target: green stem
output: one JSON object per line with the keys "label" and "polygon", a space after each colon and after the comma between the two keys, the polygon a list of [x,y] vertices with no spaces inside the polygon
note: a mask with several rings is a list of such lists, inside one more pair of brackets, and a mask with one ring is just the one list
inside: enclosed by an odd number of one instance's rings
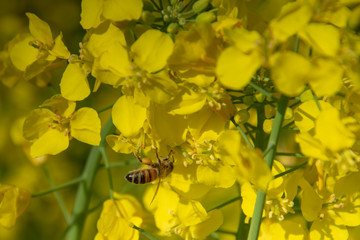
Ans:
{"label": "green stem", "polygon": [[101,158],[101,154],[100,149],[106,142],[105,140],[106,136],[114,130],[114,127],[112,123],[112,119],[110,118],[104,127],[101,132],[101,141],[100,146],[93,146],[88,156],[85,167],[83,173],[83,177],[84,181],[80,184],[79,184],[74,203],[73,210],[70,223],[70,227],[66,235],[66,240],[80,240],[88,209],[90,201],[91,189],[94,181],[95,175],[98,169],[100,162]]}
{"label": "green stem", "polygon": [[231,121],[236,127],[242,136],[245,140],[248,145],[252,148],[254,149],[254,147],[248,138],[245,133],[239,125],[235,122],[234,118],[229,119],[231,120]]}
{"label": "green stem", "polygon": [[83,180],[81,177],[72,180],[61,185],[52,187],[52,188],[41,192],[32,194],[32,198],[34,198],[42,196],[53,192],[57,192],[58,191],[72,186],[77,184]]}
{"label": "green stem", "polygon": [[98,114],[103,112],[112,108],[114,104],[112,104],[108,106],[101,109],[97,111]]}
{"label": "green stem", "polygon": [[219,205],[208,210],[206,211],[208,212],[212,211],[212,210],[221,208],[238,200],[241,200],[242,198],[241,196],[237,196],[237,197],[231,199]]}
{"label": "green stem", "polygon": [[298,169],[306,166],[307,165],[307,161],[304,162],[294,167],[289,169],[274,176],[273,179],[275,179],[279,177],[281,177]]}
{"label": "green stem", "polygon": [[278,99],[270,94],[270,93],[265,90],[259,86],[254,83],[250,81],[249,84],[252,87],[256,90],[260,92],[270,99],[275,100],[273,101],[278,101]]}
{"label": "green stem", "polygon": [[133,224],[129,224],[129,226],[137,230],[142,234],[148,238],[148,239],[153,240],[157,240],[159,239],[149,233]]}
{"label": "green stem", "polygon": [[103,144],[100,148],[101,154],[104,160],[106,170],[107,170],[108,179],[109,183],[110,193],[110,198],[113,199],[114,199],[114,194],[112,177],[111,168],[109,167],[109,163],[107,155],[105,150],[105,146]]}
{"label": "green stem", "polygon": [[[281,128],[284,117],[288,102],[288,98],[286,96],[282,95],[280,98],[273,125],[271,134],[270,135],[268,143],[268,149],[270,149],[268,153],[265,157],[265,162],[271,170],[276,151],[276,147],[270,147],[272,146],[276,146],[278,141]],[[266,196],[266,193],[260,190],[258,190],[253,216],[250,227],[248,238],[248,240],[256,240],[258,237],[261,221],[264,204]]]}
{"label": "green stem", "polygon": [[[68,226],[70,222],[70,219],[68,211],[64,202],[60,194],[60,193],[55,191],[54,194],[58,202],[65,219],[66,222]],[[54,188],[56,187],[47,168],[46,167],[45,163],[43,166],[42,164],[42,168],[47,179],[51,187]]]}

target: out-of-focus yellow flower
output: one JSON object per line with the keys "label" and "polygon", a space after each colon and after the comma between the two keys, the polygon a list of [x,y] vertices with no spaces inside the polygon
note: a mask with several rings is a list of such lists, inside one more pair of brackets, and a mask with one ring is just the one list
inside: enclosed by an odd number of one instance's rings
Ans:
{"label": "out-of-focus yellow flower", "polygon": [[142,0],[135,0],[130,2],[123,0],[83,0],[81,3],[82,10],[81,15],[81,19],[80,23],[84,29],[96,28],[104,19],[108,19],[115,22],[118,21],[132,20],[136,20],[140,18],[142,12],[143,4]]}
{"label": "out-of-focus yellow flower", "polygon": [[[207,212],[199,201],[193,200],[189,200],[185,198],[180,198],[177,194],[166,187],[164,187],[159,190],[159,194],[152,204],[148,208],[152,210],[154,214],[156,225],[160,230],[162,235],[170,236],[173,234],[179,235],[185,239],[204,239],[212,232],[219,228],[223,221],[222,213],[218,210]],[[144,196],[144,200],[147,205],[150,202],[153,192],[152,190],[148,190]]]}
{"label": "out-of-focus yellow flower", "polygon": [[126,195],[114,193],[115,200],[110,199],[104,202],[102,211],[99,219],[97,225],[98,232],[94,240],[117,240],[115,239],[124,240],[135,240],[139,239],[139,231],[130,226],[134,225],[140,228],[143,221],[145,214],[140,204],[137,199],[130,195]]}
{"label": "out-of-focus yellow flower", "polygon": [[312,9],[307,1],[301,1],[299,2],[292,2],[288,3],[283,6],[279,15],[274,19],[270,23],[270,27],[273,37],[281,42],[284,41],[291,36],[295,34],[299,31],[303,29],[310,20],[312,15]]}
{"label": "out-of-focus yellow flower", "polygon": [[0,185],[0,225],[6,228],[10,228],[14,226],[18,217],[26,210],[30,203],[31,196],[29,192],[25,190],[15,186],[7,185]]}
{"label": "out-of-focus yellow flower", "polygon": [[234,170],[235,174],[240,182],[250,181],[252,183],[257,187],[265,191],[269,182],[272,178],[270,170],[266,164],[262,155],[259,151],[252,149],[244,143],[238,131],[228,130],[222,133],[217,140],[218,142],[215,151],[220,159],[224,162],[230,165],[235,165]]}
{"label": "out-of-focus yellow flower", "polygon": [[45,101],[40,107],[48,107],[51,109],[45,108],[41,108],[33,110],[24,122],[23,132],[26,139],[33,142],[30,152],[31,157],[37,157],[49,154],[54,155],[66,150],[69,144],[69,140],[73,137],[83,142],[93,145],[98,145],[100,142],[100,132],[101,124],[97,113],[94,109],[85,107],[75,111],[76,103],[66,100],[60,95],[54,95],[53,97]]}
{"label": "out-of-focus yellow flower", "polygon": [[206,87],[215,80],[215,73],[214,75],[216,60],[220,52],[220,49],[215,36],[215,32],[210,23],[196,23],[187,31],[179,32],[176,39],[173,53],[168,60],[169,67],[176,72],[177,76],[188,82],[194,83],[199,86]]}
{"label": "out-of-focus yellow flower", "polygon": [[259,239],[264,240],[285,240],[289,239],[293,240],[303,240],[309,239],[308,234],[309,234],[307,229],[305,220],[299,215],[294,216],[287,216],[283,221],[279,221],[275,219],[264,219],[261,224],[259,236]]}
{"label": "out-of-focus yellow flower", "polygon": [[224,50],[219,57],[216,66],[216,75],[218,76],[219,80],[225,87],[236,90],[239,90],[246,86],[250,81],[253,75],[263,62],[263,56],[261,46],[264,43],[261,37],[256,31],[249,31],[245,29],[234,28],[229,31],[228,35],[232,45]]}

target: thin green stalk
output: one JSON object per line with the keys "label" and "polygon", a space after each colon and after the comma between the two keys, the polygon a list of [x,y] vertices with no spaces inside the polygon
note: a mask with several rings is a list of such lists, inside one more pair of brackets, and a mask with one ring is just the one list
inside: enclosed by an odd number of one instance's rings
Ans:
{"label": "thin green stalk", "polygon": [[212,210],[221,208],[238,200],[242,199],[242,198],[241,196],[237,196],[237,197],[231,199],[221,204],[219,204],[219,205],[208,210],[207,211],[207,212],[212,211]]}
{"label": "thin green stalk", "polygon": [[298,169],[301,168],[305,167],[307,165],[307,161],[304,162],[294,167],[289,169],[274,176],[273,179],[275,179],[279,177],[281,177]]}
{"label": "thin green stalk", "polygon": [[260,92],[266,96],[267,97],[275,101],[278,101],[278,99],[262,88],[254,83],[250,81],[249,84],[252,87],[256,90]]}
{"label": "thin green stalk", "polygon": [[[266,193],[260,190],[258,190],[253,216],[250,227],[248,238],[248,240],[256,240],[258,237],[262,216],[263,209],[266,196]],[[273,125],[271,134],[270,135],[268,143],[268,149],[272,146],[276,146],[278,141],[281,128],[284,117],[288,102],[288,98],[286,96],[282,95],[280,98]],[[265,157],[265,162],[271,170],[276,151],[276,147],[272,147],[271,148],[268,153]]]}
{"label": "thin green stalk", "polygon": [[313,96],[315,102],[319,110],[320,111],[321,111],[321,107],[319,103],[318,99],[313,91],[311,89],[311,92]]}
{"label": "thin green stalk", "polygon": [[82,177],[80,177],[75,179],[74,179],[61,185],[52,187],[52,188],[41,192],[32,194],[32,198],[34,198],[42,196],[53,192],[57,192],[58,191],[72,186],[77,184],[83,180]]}
{"label": "thin green stalk", "polygon": [[148,239],[153,240],[157,240],[159,239],[149,233],[133,224],[129,224],[129,226],[137,230],[143,235],[147,237]]}
{"label": "thin green stalk", "polygon": [[[248,237],[247,236],[249,229],[249,224],[245,223],[245,220],[246,216],[243,211],[241,205],[242,207],[242,199],[240,199],[239,204],[240,211],[240,215],[237,232],[236,235],[236,240],[244,240]],[[238,182],[237,184],[238,194],[241,195],[241,186]]]}
{"label": "thin green stalk", "polygon": [[97,113],[101,113],[112,108],[114,104],[112,104],[110,105],[105,107],[97,111]]}
{"label": "thin green stalk", "polygon": [[254,149],[254,147],[243,130],[241,128],[235,121],[234,118],[229,119],[231,120],[231,121],[236,127],[240,133],[243,138],[244,138],[246,142],[250,147]]}
{"label": "thin green stalk", "polygon": [[103,158],[104,159],[105,167],[107,171],[109,185],[110,191],[110,198],[113,199],[114,199],[114,194],[113,185],[111,169],[109,166],[109,161],[105,150],[105,146],[103,144],[100,148],[100,151]]}
{"label": "thin green stalk", "polygon": [[[64,202],[60,194],[60,193],[55,191],[54,194],[58,202],[65,219],[66,222],[68,226],[70,222],[70,219],[68,211]],[[56,187],[47,168],[46,167],[45,163],[43,166],[42,164],[42,168],[47,179],[51,187],[54,188]]]}
{"label": "thin green stalk", "polygon": [[104,127],[101,132],[101,141],[100,146],[96,146],[92,147],[87,159],[83,174],[84,181],[79,184],[74,204],[70,223],[70,227],[66,235],[66,240],[80,240],[88,209],[90,201],[91,189],[94,181],[95,175],[98,169],[100,162],[101,158],[101,154],[100,149],[106,142],[105,140],[106,136],[114,130],[114,127],[112,123],[112,119],[110,118]]}
{"label": "thin green stalk", "polygon": [[158,6],[154,0],[150,0],[153,4],[155,7],[156,9],[157,7],[157,10],[161,11],[162,9]]}
{"label": "thin green stalk", "polygon": [[287,156],[302,157],[306,157],[306,156],[300,153],[292,153],[280,152],[276,152],[276,155],[279,156]]}

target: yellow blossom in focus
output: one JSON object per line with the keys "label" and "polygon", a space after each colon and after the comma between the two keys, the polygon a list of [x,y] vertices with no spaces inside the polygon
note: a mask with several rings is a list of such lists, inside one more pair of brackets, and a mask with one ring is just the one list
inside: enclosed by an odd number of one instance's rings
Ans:
{"label": "yellow blossom in focus", "polygon": [[85,143],[93,145],[99,145],[100,141],[100,130],[101,124],[97,113],[94,109],[85,107],[75,111],[76,102],[67,101],[60,95],[55,95],[50,99],[46,100],[39,108],[32,111],[25,121],[23,128],[24,137],[33,143],[30,152],[31,157],[39,157],[48,154],[54,155],[66,150],[69,144],[69,140],[73,137]]}
{"label": "yellow blossom in focus", "polygon": [[103,209],[97,224],[98,233],[95,237],[95,240],[113,240],[117,239],[122,240],[132,240],[139,239],[139,231],[131,227],[133,225],[141,227],[145,215],[139,202],[133,196],[129,195],[120,194],[114,193],[115,200],[110,199],[105,201],[103,205]]}

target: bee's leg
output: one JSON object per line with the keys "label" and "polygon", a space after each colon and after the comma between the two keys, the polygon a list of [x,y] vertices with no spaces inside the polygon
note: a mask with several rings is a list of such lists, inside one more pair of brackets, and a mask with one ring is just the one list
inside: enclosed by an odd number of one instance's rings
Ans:
{"label": "bee's leg", "polygon": [[155,146],[155,151],[157,159],[158,159],[158,163],[161,164],[161,161],[159,157],[157,148]]}
{"label": "bee's leg", "polygon": [[142,163],[142,159],[141,156],[138,155],[138,153],[134,152],[134,156]]}
{"label": "bee's leg", "polygon": [[170,159],[170,156],[175,152],[171,149],[169,153],[167,158]]}

